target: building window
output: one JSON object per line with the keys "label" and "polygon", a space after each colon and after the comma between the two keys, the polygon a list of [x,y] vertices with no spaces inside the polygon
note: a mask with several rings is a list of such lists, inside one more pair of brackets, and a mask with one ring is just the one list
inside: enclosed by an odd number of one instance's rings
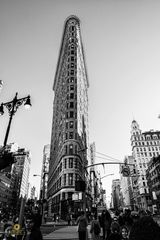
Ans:
{"label": "building window", "polygon": [[66,144],[65,146],[65,154],[67,154],[68,150],[68,146]]}
{"label": "building window", "polygon": [[71,31],[75,31],[75,26],[71,26]]}
{"label": "building window", "polygon": [[61,178],[60,176],[59,183],[59,189],[61,186]]}
{"label": "building window", "polygon": [[75,145],[75,154],[77,154],[78,150],[77,145]]}
{"label": "building window", "polygon": [[69,168],[73,168],[73,158],[69,158]]}
{"label": "building window", "polygon": [[73,185],[73,173],[69,173],[68,176],[68,185]]}
{"label": "building window", "polygon": [[70,64],[71,68],[75,68],[76,66],[74,62],[71,62],[71,66]]}
{"label": "building window", "polygon": [[71,91],[74,90],[74,85],[70,85],[70,89]]}
{"label": "building window", "polygon": [[70,73],[72,75],[74,75],[74,70],[71,70]]}
{"label": "building window", "polygon": [[75,181],[78,181],[79,179],[79,175],[77,174],[75,174]]}
{"label": "building window", "polygon": [[68,138],[68,133],[66,133],[65,135],[66,141]]}
{"label": "building window", "polygon": [[69,139],[73,139],[73,132],[69,132]]}
{"label": "building window", "polygon": [[70,111],[70,118],[73,118],[74,116],[74,112],[72,111]]}
{"label": "building window", "polygon": [[74,49],[74,44],[71,44],[71,49]]}
{"label": "building window", "polygon": [[68,107],[73,108],[74,108],[74,102],[70,102],[70,106]]}
{"label": "building window", "polygon": [[70,144],[69,147],[69,154],[73,154],[73,144]]}
{"label": "building window", "polygon": [[74,99],[74,93],[70,93],[70,99]]}
{"label": "building window", "polygon": [[64,174],[64,187],[66,184],[66,174]]}
{"label": "building window", "polygon": [[71,61],[74,61],[75,60],[74,56],[71,56]]}
{"label": "building window", "polygon": [[64,167],[66,170],[67,166],[67,159],[64,159]]}
{"label": "building window", "polygon": [[75,162],[75,167],[77,170],[78,166],[78,159],[76,157]]}
{"label": "building window", "polygon": [[70,83],[73,83],[74,81],[74,77],[70,77]]}
{"label": "building window", "polygon": [[73,128],[74,124],[73,120],[72,122],[71,120],[69,123],[69,128]]}

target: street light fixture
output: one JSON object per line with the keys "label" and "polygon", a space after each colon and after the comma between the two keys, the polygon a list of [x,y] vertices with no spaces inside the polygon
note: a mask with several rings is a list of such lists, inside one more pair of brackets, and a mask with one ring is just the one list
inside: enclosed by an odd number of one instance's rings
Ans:
{"label": "street light fixture", "polygon": [[16,112],[19,106],[20,106],[24,103],[25,108],[27,108],[27,109],[31,107],[30,96],[29,94],[27,97],[26,97],[18,99],[17,97],[18,93],[16,93],[16,94],[12,101],[6,102],[7,103],[2,103],[0,106],[0,115],[3,115],[4,113],[4,106],[8,109],[9,115],[10,116],[8,125],[4,141],[4,148],[7,144],[7,141],[8,137],[11,124],[11,123],[13,116]]}

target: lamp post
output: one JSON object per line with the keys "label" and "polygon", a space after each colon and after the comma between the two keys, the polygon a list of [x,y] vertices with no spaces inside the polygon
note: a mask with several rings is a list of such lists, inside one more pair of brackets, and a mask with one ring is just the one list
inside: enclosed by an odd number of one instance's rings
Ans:
{"label": "lamp post", "polygon": [[[41,179],[43,179],[42,188],[40,192],[40,197],[39,198],[41,202],[41,207],[42,219],[42,223],[44,223],[44,215],[45,205],[44,207],[45,203],[44,205],[45,197],[45,177],[47,173],[48,175],[48,172],[44,172],[43,174],[43,178]],[[32,175],[35,177],[39,176],[37,177],[41,177],[41,175],[37,174]]]}
{"label": "lamp post", "polygon": [[12,154],[5,151],[5,146],[6,148],[9,133],[12,119],[14,114],[15,114],[19,106],[23,104],[24,102],[25,107],[28,108],[31,106],[30,100],[30,96],[29,95],[26,97],[18,99],[17,98],[18,93],[16,93],[16,94],[12,101],[7,102],[5,103],[1,103],[0,108],[0,115],[3,115],[4,113],[4,106],[8,109],[9,115],[10,116],[8,125],[4,141],[4,145],[0,152],[0,170],[5,168],[11,164],[15,163],[14,162],[14,156]]}
{"label": "lamp post", "polygon": [[30,95],[26,96],[28,97],[20,98],[18,99],[17,97],[18,93],[16,93],[16,94],[12,101],[7,102],[5,103],[1,103],[0,108],[0,115],[3,115],[4,113],[4,108],[3,108],[4,106],[8,109],[9,115],[10,116],[8,125],[4,141],[4,148],[7,144],[7,142],[9,133],[12,120],[13,116],[16,112],[19,106],[21,106],[24,102],[24,104],[27,109],[30,108],[31,104],[30,99]]}

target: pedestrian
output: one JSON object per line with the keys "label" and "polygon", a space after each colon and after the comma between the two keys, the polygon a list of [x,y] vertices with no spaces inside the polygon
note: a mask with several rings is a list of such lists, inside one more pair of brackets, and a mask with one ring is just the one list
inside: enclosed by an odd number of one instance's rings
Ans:
{"label": "pedestrian", "polygon": [[102,228],[103,232],[103,240],[106,240],[110,234],[110,230],[112,219],[110,214],[108,210],[103,210],[100,218],[100,224]]}
{"label": "pedestrian", "polygon": [[12,226],[8,226],[5,230],[4,234],[2,239],[5,240],[14,240],[17,238],[13,236],[12,233]]}
{"label": "pedestrian", "polygon": [[92,236],[92,240],[100,240],[100,235],[101,229],[100,224],[97,218],[95,217],[97,216],[93,216],[93,220],[91,221],[91,225],[90,232]]}
{"label": "pedestrian", "polygon": [[37,218],[33,215],[29,215],[31,216],[27,216],[25,220],[25,233],[23,237],[23,240],[43,240],[42,234],[41,232],[39,222],[37,225]]}
{"label": "pedestrian", "polygon": [[106,239],[109,240],[121,240],[120,227],[119,223],[117,221],[113,221],[111,225],[111,232],[108,238]]}
{"label": "pedestrian", "polygon": [[121,240],[126,240],[130,239],[128,238],[128,234],[129,232],[127,227],[126,226],[122,226],[121,229]]}
{"label": "pedestrian", "polygon": [[87,219],[84,213],[84,211],[82,211],[80,216],[78,217],[77,222],[78,226],[78,230],[79,240],[87,240],[87,226],[88,224]]}
{"label": "pedestrian", "polygon": [[68,226],[72,225],[71,224],[71,218],[70,214],[67,214],[67,218]]}
{"label": "pedestrian", "polygon": [[160,226],[154,221],[152,217],[148,216],[144,216],[135,222],[132,227],[129,234],[129,240],[160,240]]}

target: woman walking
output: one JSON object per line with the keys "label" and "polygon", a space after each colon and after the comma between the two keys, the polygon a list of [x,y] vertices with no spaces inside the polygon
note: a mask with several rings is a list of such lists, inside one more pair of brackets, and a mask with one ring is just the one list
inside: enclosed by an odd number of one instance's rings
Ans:
{"label": "woman walking", "polygon": [[101,229],[100,224],[98,220],[98,218],[97,220],[95,215],[93,221],[92,219],[91,225],[90,232],[92,236],[92,240],[100,240],[100,235]]}

